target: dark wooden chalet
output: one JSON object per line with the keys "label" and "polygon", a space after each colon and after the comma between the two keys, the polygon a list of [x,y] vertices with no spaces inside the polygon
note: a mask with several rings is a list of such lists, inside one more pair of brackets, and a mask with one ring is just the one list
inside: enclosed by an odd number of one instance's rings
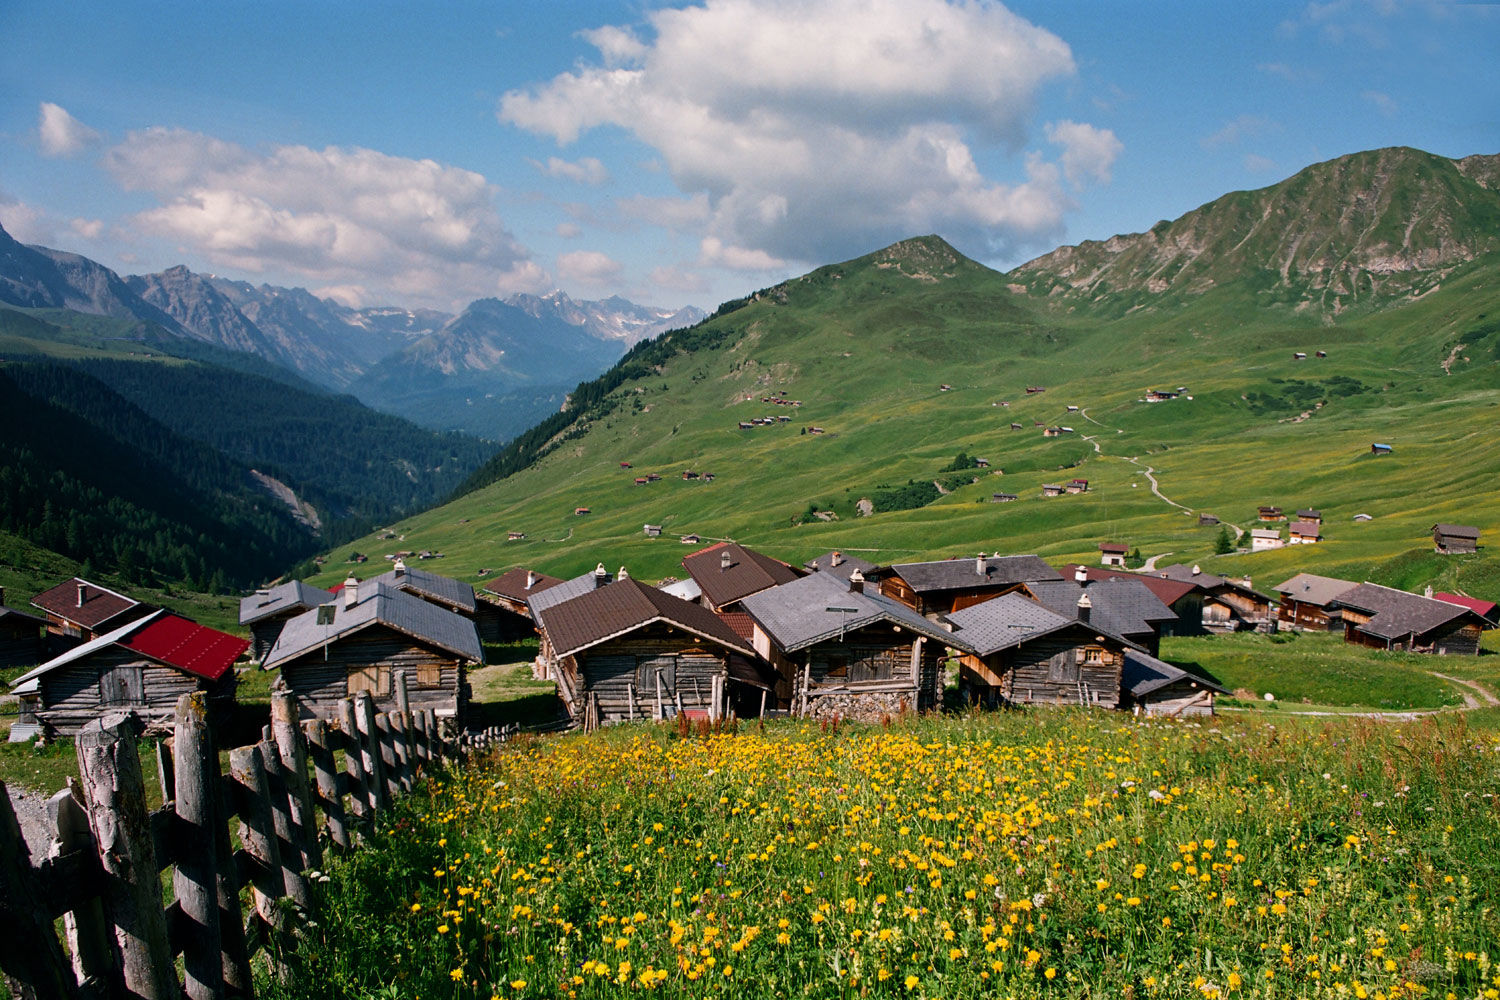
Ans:
{"label": "dark wooden chalet", "polygon": [[1320,525],[1324,519],[1321,510],[1308,508],[1296,510],[1296,516],[1299,521],[1308,521]]}
{"label": "dark wooden chalet", "polygon": [[1214,715],[1215,695],[1230,693],[1223,685],[1206,673],[1177,666],[1137,650],[1126,650],[1122,679],[1123,697],[1121,706],[1151,717],[1182,718]]}
{"label": "dark wooden chalet", "polygon": [[46,615],[49,635],[72,641],[89,641],[158,610],[155,606],[144,603],[76,576],[38,595],[30,603]]}
{"label": "dark wooden chalet", "polygon": [[1285,520],[1285,516],[1282,510],[1279,506],[1273,506],[1263,505],[1258,508],[1258,519],[1265,522],[1273,522]]}
{"label": "dark wooden chalet", "polygon": [[702,605],[713,611],[739,610],[740,601],[753,594],[795,580],[802,574],[787,564],[733,542],[710,545],[683,558],[682,565],[702,590]]}
{"label": "dark wooden chalet", "polygon": [[242,628],[249,628],[251,635],[250,651],[252,659],[262,660],[274,645],[287,621],[332,599],[331,592],[296,580],[260,590],[241,599],[239,609],[239,623]]}
{"label": "dark wooden chalet", "polygon": [[746,598],[742,606],[753,622],[755,651],[772,665],[776,676],[776,705],[800,716],[857,718],[875,720],[909,711],[921,712],[939,708],[947,647],[957,645],[946,630],[902,604],[879,594],[856,571],[847,581],[819,572]]}
{"label": "dark wooden chalet", "polygon": [[1279,628],[1285,630],[1333,631],[1342,628],[1342,621],[1337,611],[1331,610],[1330,605],[1336,598],[1358,586],[1356,582],[1304,573],[1300,573],[1273,588],[1279,599],[1276,612]]}
{"label": "dark wooden chalet", "polygon": [[1381,649],[1440,654],[1477,655],[1485,620],[1469,608],[1366,582],[1340,595],[1329,606],[1341,612],[1346,642]]}
{"label": "dark wooden chalet", "polygon": [[1473,553],[1477,551],[1480,533],[1478,527],[1438,523],[1433,525],[1431,531],[1436,552],[1444,554]]}
{"label": "dark wooden chalet", "polygon": [[876,570],[869,579],[879,585],[880,593],[935,621],[941,616],[1020,589],[1033,582],[1063,579],[1059,573],[1035,555],[996,556],[965,558],[927,562],[896,564]]}
{"label": "dark wooden chalet", "polygon": [[1176,616],[1176,620],[1162,623],[1159,628],[1160,635],[1197,635],[1203,633],[1203,609],[1204,591],[1196,585],[1163,578],[1154,574],[1140,573],[1124,570],[1087,567],[1077,564],[1068,564],[1063,567],[1063,573],[1076,582],[1081,573],[1087,581],[1127,580],[1139,582]]}
{"label": "dark wooden chalet", "polygon": [[1160,578],[1193,585],[1202,591],[1202,628],[1208,632],[1271,631],[1274,627],[1270,596],[1254,590],[1248,577],[1238,579],[1220,576],[1202,571],[1198,565],[1174,564],[1152,571]]}
{"label": "dark wooden chalet", "polygon": [[487,641],[512,641],[535,635],[535,626],[529,603],[531,597],[564,582],[557,578],[538,573],[523,567],[515,567],[486,582],[476,593],[476,597],[494,608],[495,631],[496,639]]}
{"label": "dark wooden chalet", "polygon": [[1320,522],[1308,520],[1299,520],[1289,523],[1287,544],[1291,545],[1306,544],[1316,544],[1322,540]]}
{"label": "dark wooden chalet", "polygon": [[952,638],[971,649],[960,656],[960,686],[972,702],[990,705],[1017,704],[1116,708],[1121,702],[1124,653],[1135,646],[1093,621],[1090,598],[1084,592],[1071,614],[1060,614],[1020,594],[1012,594],[958,611],[946,617],[953,626]]}
{"label": "dark wooden chalet", "polygon": [[360,691],[369,691],[379,712],[397,709],[395,672],[405,671],[412,707],[432,709],[441,718],[453,718],[462,726],[469,698],[468,669],[484,662],[481,644],[473,621],[399,589],[373,580],[362,583],[350,578],[332,601],[290,620],[263,664],[267,668],[280,667],[282,683],[296,696],[305,714],[331,719],[338,713],[340,700]]}
{"label": "dark wooden chalet", "polygon": [[606,723],[697,714],[712,721],[734,713],[757,715],[772,689],[772,681],[747,641],[712,611],[626,577],[613,584],[543,608],[536,619],[548,653],[548,676],[557,682],[559,696],[574,721],[588,728]]}
{"label": "dark wooden chalet", "polygon": [[69,650],[16,679],[12,685],[24,708],[20,724],[34,723],[49,735],[71,736],[105,712],[133,711],[149,724],[172,718],[179,696],[197,690],[207,691],[211,722],[223,721],[233,703],[236,680],[232,664],[249,647],[249,642],[159,610]]}
{"label": "dark wooden chalet", "polygon": [[0,586],[0,667],[31,666],[38,664],[45,658],[44,636],[47,629],[47,621],[40,617],[6,606],[4,588]]}

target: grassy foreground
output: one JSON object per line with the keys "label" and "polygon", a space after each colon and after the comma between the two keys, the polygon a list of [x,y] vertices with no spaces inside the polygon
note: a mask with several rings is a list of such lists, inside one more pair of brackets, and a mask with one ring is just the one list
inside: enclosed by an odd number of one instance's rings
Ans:
{"label": "grassy foreground", "polygon": [[269,994],[303,997],[800,996],[1497,997],[1496,941],[1500,941],[1500,813],[1495,806],[1500,742],[1450,715],[1399,726],[1358,720],[1155,724],[1113,715],[1053,712],[902,721],[888,728],[782,723],[730,733],[688,733],[645,726],[511,745],[487,761],[437,780],[363,850],[332,865],[320,924],[306,932],[293,980],[266,986]]}

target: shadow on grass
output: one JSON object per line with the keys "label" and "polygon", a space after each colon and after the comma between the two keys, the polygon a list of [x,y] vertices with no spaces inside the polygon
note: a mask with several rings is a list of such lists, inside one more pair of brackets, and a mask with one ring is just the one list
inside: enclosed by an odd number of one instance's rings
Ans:
{"label": "shadow on grass", "polygon": [[482,729],[515,723],[525,727],[546,725],[557,720],[562,713],[563,706],[555,691],[542,691],[518,696],[495,702],[472,702],[469,706],[469,723],[472,728]]}

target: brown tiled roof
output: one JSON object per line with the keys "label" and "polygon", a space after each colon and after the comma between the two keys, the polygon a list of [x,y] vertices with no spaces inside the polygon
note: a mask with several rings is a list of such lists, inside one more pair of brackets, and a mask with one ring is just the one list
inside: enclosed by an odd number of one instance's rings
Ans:
{"label": "brown tiled roof", "polygon": [[[1124,571],[1084,567],[1088,581],[1121,579],[1138,581],[1144,585],[1163,603],[1170,607],[1173,603],[1197,588],[1196,584],[1182,582],[1155,576]],[[1067,579],[1074,579],[1078,564],[1067,564],[1062,569]]]}
{"label": "brown tiled roof", "polygon": [[532,586],[528,589],[526,585],[529,574],[533,572],[525,567],[515,567],[485,583],[482,590],[517,601],[524,602],[532,595],[560,584],[563,580],[536,572]]}
{"label": "brown tiled roof", "polygon": [[726,612],[722,611],[717,613],[719,618],[744,640],[751,641],[754,635],[754,623],[752,617],[747,613],[742,611]]}
{"label": "brown tiled roof", "polygon": [[[75,577],[40,594],[31,601],[32,605],[52,615],[91,630],[95,630],[118,616],[133,610],[147,611],[151,608],[136,600],[80,578]],[[80,603],[80,587],[83,595]]]}
{"label": "brown tiled roof", "polygon": [[1407,635],[1420,636],[1466,615],[1476,620],[1480,617],[1469,608],[1366,582],[1338,596],[1329,605],[1334,608],[1347,607],[1373,616],[1367,623],[1355,626],[1358,630],[1383,639],[1398,639]]}
{"label": "brown tiled roof", "polygon": [[719,617],[705,607],[685,601],[631,579],[626,579],[541,610],[538,615],[538,626],[547,634],[555,656],[567,656],[614,637],[625,634],[655,621],[663,621],[731,650],[753,656],[753,648]]}
{"label": "brown tiled roof", "polygon": [[[715,544],[691,554],[682,560],[683,566],[702,590],[707,601],[715,607],[722,607],[756,593],[797,579],[800,575],[787,564],[732,542]],[[726,551],[730,556],[728,567],[723,566],[723,555]]]}
{"label": "brown tiled roof", "polygon": [[1004,587],[1019,583],[1062,579],[1056,571],[1037,556],[1028,554],[977,558],[961,558],[924,562],[894,564],[879,571],[876,576],[881,579],[894,575],[899,577],[917,593]]}

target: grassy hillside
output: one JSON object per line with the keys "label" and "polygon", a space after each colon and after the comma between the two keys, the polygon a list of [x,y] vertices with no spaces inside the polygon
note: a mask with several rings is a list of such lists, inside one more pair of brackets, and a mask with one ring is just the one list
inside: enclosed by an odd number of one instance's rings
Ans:
{"label": "grassy hillside", "polygon": [[[648,580],[681,573],[679,534],[734,538],[794,563],[834,547],[884,561],[999,550],[1037,552],[1052,560],[1095,559],[1099,541],[1119,541],[1271,585],[1302,568],[1409,586],[1426,583],[1500,594],[1500,565],[1487,549],[1472,557],[1432,556],[1427,529],[1438,520],[1476,524],[1492,539],[1500,529],[1489,473],[1500,386],[1497,261],[1492,254],[1456,268],[1426,296],[1341,320],[1257,307],[1238,290],[1198,296],[1177,310],[1103,318],[1057,308],[928,237],[816,272],[760,294],[687,333],[700,349],[674,354],[670,335],[577,424],[553,423],[552,450],[531,467],[444,506],[398,523],[394,539],[367,538],[336,552],[320,583],[340,577],[350,548],[376,556],[399,549],[443,551],[440,571],[467,578],[521,563],[559,575],[579,572],[602,560]],[[1322,508],[1327,541],[1319,546],[1216,558],[1211,555],[1216,529],[1196,526],[1200,510],[1248,527],[1260,503]],[[961,451],[989,460],[977,479],[923,508],[859,518],[856,503],[884,488],[932,480]],[[1041,484],[1078,476],[1091,480],[1089,494],[1042,500]],[[1181,387],[1192,397],[1154,405],[1138,402],[1146,389]],[[784,415],[791,421],[741,431],[738,422]],[[1073,433],[1047,438],[1036,423],[1073,426]],[[768,405],[761,398],[785,391],[800,407]],[[685,469],[715,474],[715,482],[681,480]],[[1393,444],[1394,455],[1370,456],[1372,440]],[[985,502],[1001,490],[1022,497],[1012,504]],[[644,523],[663,524],[663,538],[644,538]],[[1148,468],[1172,503],[1153,496]],[[525,541],[506,542],[507,531],[525,531]],[[808,518],[810,505],[837,519]],[[663,481],[634,486],[648,471]]]}

